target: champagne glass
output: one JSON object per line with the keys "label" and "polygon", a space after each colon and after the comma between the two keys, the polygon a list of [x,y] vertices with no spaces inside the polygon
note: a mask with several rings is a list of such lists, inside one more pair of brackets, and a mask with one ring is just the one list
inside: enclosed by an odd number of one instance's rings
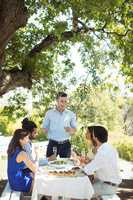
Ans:
{"label": "champagne glass", "polygon": [[94,157],[94,152],[93,154],[92,149],[90,149],[87,154],[87,156],[91,161]]}
{"label": "champagne glass", "polygon": [[82,165],[86,164],[85,163],[86,157],[86,153],[84,148],[81,152],[80,163]]}
{"label": "champagne glass", "polygon": [[66,117],[64,120],[64,128],[66,128],[70,127],[69,121]]}
{"label": "champagne glass", "polygon": [[81,156],[84,157],[86,157],[86,153],[84,148],[81,152]]}
{"label": "champagne glass", "polygon": [[40,156],[40,150],[39,146],[34,146],[34,152],[35,156],[34,154],[36,160],[39,160]]}

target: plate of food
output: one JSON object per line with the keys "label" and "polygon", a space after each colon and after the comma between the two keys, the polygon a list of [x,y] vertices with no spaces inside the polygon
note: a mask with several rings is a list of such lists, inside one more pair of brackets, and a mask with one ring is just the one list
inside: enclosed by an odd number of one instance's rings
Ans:
{"label": "plate of food", "polygon": [[56,165],[66,165],[69,161],[69,159],[67,158],[62,158],[52,161],[50,161],[49,164]]}
{"label": "plate of food", "polygon": [[71,176],[75,176],[76,174],[74,170],[65,170],[67,171],[59,170],[60,171],[53,170],[55,171],[50,171],[49,170],[48,175],[52,176],[56,176],[59,177],[57,176],[62,177],[66,177],[67,175],[67,177]]}
{"label": "plate of food", "polygon": [[72,160],[68,158],[59,158],[59,159],[52,161],[49,162],[50,165],[65,165],[63,166],[68,165],[74,165],[74,164],[73,160]]}
{"label": "plate of food", "polygon": [[74,168],[76,169],[71,169],[65,170],[67,169],[63,170],[65,169],[51,170],[48,171],[48,175],[52,176],[63,177],[78,177],[85,176],[85,175],[81,169],[79,168]]}

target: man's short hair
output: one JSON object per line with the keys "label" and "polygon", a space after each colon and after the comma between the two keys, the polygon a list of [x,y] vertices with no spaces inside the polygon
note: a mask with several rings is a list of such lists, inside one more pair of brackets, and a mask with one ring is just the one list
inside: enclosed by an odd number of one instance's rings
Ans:
{"label": "man's short hair", "polygon": [[102,143],[109,141],[108,140],[108,131],[106,130],[107,129],[102,126],[89,126],[88,129],[91,134],[91,138],[92,138],[92,134],[94,134],[95,137]]}
{"label": "man's short hair", "polygon": [[56,99],[59,99],[59,97],[67,97],[67,94],[64,92],[59,92],[56,97]]}

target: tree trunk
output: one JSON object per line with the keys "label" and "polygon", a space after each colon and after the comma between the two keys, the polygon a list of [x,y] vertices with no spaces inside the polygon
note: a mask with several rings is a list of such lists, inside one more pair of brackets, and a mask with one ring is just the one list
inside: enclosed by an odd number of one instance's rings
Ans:
{"label": "tree trunk", "polygon": [[28,17],[27,10],[24,4],[24,0],[0,0],[0,68],[1,68],[4,61],[4,51],[9,41],[17,29],[26,25]]}
{"label": "tree trunk", "polygon": [[4,51],[8,43],[12,37],[16,30],[17,30],[21,27],[25,26],[27,22],[28,16],[27,7],[26,9],[24,0],[0,0],[0,96],[4,94],[10,90],[11,89],[13,89],[18,86],[25,86],[30,88],[31,86],[31,79],[30,75],[26,72],[22,71],[9,71],[11,72],[5,71],[2,68],[2,67],[4,63]]}

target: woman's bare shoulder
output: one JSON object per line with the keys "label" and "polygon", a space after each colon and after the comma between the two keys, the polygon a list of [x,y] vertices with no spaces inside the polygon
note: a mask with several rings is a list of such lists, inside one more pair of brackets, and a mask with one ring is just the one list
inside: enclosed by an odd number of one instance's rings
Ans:
{"label": "woman's bare shoulder", "polygon": [[27,158],[27,153],[26,152],[22,150],[22,152],[21,150],[17,156],[16,160],[18,161],[16,162],[21,162],[26,160]]}

